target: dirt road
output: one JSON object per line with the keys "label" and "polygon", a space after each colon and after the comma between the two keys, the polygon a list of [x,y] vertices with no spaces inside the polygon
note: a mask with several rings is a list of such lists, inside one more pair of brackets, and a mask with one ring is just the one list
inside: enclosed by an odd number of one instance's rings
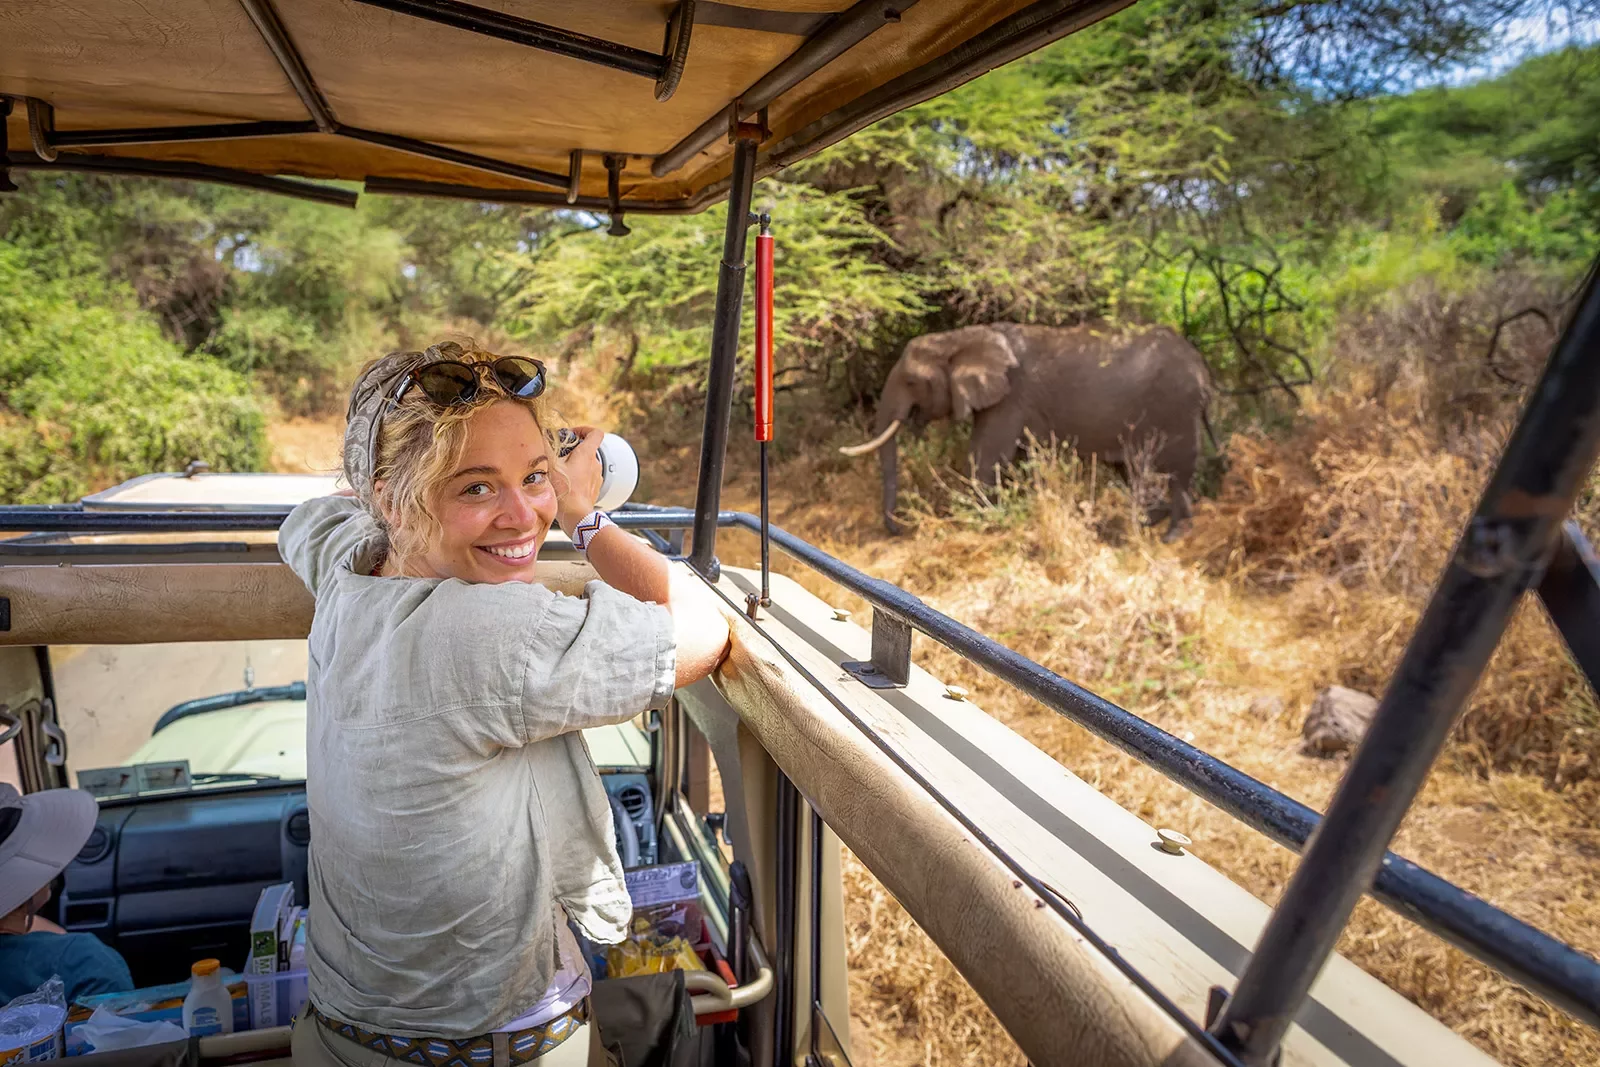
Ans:
{"label": "dirt road", "polygon": [[306,644],[302,641],[253,641],[119,646],[70,646],[53,649],[52,662],[59,715],[70,742],[68,764],[72,771],[121,765],[151,734],[152,728],[163,712],[176,703],[244,688],[246,665],[252,667],[256,686],[278,685],[306,679]]}
{"label": "dirt road", "polygon": [[[245,666],[253,667],[255,686],[271,686],[306,679],[306,645],[304,641],[256,641],[122,646],[71,646],[52,649],[52,665],[60,718],[70,741],[68,767],[74,770],[122,765],[150,736],[154,724],[168,708],[184,701],[245,688]],[[338,469],[342,419],[295,419],[273,425],[270,431],[273,470],[301,473],[328,473]]]}

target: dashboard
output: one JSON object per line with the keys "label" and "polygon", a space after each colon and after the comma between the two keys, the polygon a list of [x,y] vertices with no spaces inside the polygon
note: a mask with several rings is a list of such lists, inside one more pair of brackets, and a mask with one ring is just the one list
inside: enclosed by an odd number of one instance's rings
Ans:
{"label": "dashboard", "polygon": [[[67,871],[58,898],[58,922],[69,931],[91,933],[124,956],[137,987],[184,981],[194,960],[214,957],[236,970],[247,956],[250,920],[262,887],[292,881],[297,904],[307,904],[308,851],[312,832],[303,784],[103,802],[95,830]],[[654,802],[648,776],[638,773],[601,771],[611,803],[619,845],[630,866],[657,862]]]}
{"label": "dashboard", "polygon": [[67,871],[59,899],[59,921],[68,931],[92,933],[124,956],[137,987],[185,980],[193,961],[214,956],[236,970],[247,956],[250,919],[262,887],[293,881],[298,903],[305,903],[310,826],[303,786],[173,796],[103,804],[94,832]]}

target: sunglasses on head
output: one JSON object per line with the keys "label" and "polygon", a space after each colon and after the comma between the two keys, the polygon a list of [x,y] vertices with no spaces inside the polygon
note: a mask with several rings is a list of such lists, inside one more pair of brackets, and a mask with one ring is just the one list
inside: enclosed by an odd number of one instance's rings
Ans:
{"label": "sunglasses on head", "polygon": [[[522,357],[502,357],[490,362],[466,362],[455,360],[442,360],[411,369],[402,374],[372,419],[368,440],[369,476],[376,477],[378,458],[378,429],[384,415],[398,404],[412,386],[420,388],[430,401],[442,407],[472,403],[480,393],[481,375],[488,372],[511,397],[530,400],[540,396],[546,388],[546,368],[539,361]],[[352,399],[352,410],[357,406]]]}
{"label": "sunglasses on head", "polygon": [[546,382],[544,365],[536,360],[520,357],[503,357],[488,363],[469,363],[453,360],[437,361],[412,370],[403,375],[390,397],[391,402],[398,403],[413,385],[421,389],[430,400],[441,406],[470,403],[478,396],[482,374],[489,373],[509,395],[523,399],[532,399],[542,395]]}

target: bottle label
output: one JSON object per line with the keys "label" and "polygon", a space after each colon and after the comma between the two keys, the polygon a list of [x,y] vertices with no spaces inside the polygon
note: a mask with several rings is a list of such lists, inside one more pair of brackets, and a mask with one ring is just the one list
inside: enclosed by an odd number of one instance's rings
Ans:
{"label": "bottle label", "polygon": [[218,1011],[212,1007],[200,1007],[193,1010],[189,1033],[194,1036],[208,1036],[222,1033],[222,1027]]}

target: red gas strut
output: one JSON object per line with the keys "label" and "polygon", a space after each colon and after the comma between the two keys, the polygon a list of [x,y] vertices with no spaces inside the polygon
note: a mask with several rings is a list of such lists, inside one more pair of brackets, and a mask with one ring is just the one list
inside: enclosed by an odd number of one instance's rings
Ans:
{"label": "red gas strut", "polygon": [[768,444],[773,440],[774,369],[773,364],[773,284],[774,242],[770,230],[770,214],[762,213],[759,218],[760,230],[756,240],[755,298],[756,302],[754,374],[755,439],[759,449],[761,543],[761,593],[747,596],[747,613],[755,619],[757,607],[770,605],[769,478]]}

